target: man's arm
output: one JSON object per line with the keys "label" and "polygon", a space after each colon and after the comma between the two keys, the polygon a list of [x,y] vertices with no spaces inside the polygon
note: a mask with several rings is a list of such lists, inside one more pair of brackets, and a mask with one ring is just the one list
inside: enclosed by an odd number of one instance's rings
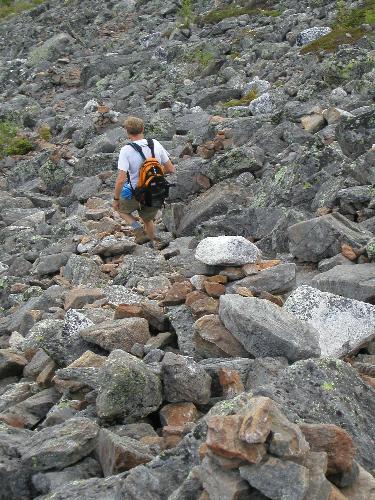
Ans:
{"label": "man's arm", "polygon": [[121,191],[127,177],[127,173],[123,170],[119,170],[115,186],[114,195],[113,208],[114,210],[118,210],[119,206],[119,200]]}
{"label": "man's arm", "polygon": [[164,163],[163,164],[164,172],[167,173],[173,173],[175,172],[175,168],[170,159],[168,159],[168,161]]}

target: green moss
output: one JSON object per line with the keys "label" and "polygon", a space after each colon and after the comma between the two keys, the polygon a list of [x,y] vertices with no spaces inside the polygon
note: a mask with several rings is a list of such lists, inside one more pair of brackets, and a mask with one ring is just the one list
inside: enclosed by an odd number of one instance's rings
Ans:
{"label": "green moss", "polygon": [[12,15],[16,15],[33,8],[43,3],[45,0],[27,0],[23,1],[5,0],[0,0],[0,21]]}
{"label": "green moss", "polygon": [[209,50],[207,50],[201,47],[197,47],[192,51],[190,52],[185,55],[185,61],[188,62],[193,63],[197,63],[204,68],[214,61],[214,54]]}
{"label": "green moss", "polygon": [[228,101],[225,103],[223,103],[223,106],[226,107],[241,106],[245,106],[249,104],[255,99],[258,97],[258,92],[254,89],[250,91],[245,95],[245,96],[240,99],[235,99]]}
{"label": "green moss", "polygon": [[304,182],[303,187],[304,190],[309,189],[313,188],[312,187],[312,184],[308,182]]}
{"label": "green moss", "polygon": [[0,124],[0,158],[10,155],[23,155],[34,149],[34,146],[29,139],[19,134],[18,128],[16,124],[12,122],[6,121],[2,121]]}
{"label": "green moss", "polygon": [[335,387],[334,383],[332,382],[324,382],[322,386],[322,389],[326,391],[332,391]]}
{"label": "green moss", "polygon": [[276,173],[274,177],[274,180],[277,185],[279,183],[283,180],[286,173],[288,169],[288,165],[285,165],[279,169]]}
{"label": "green moss", "polygon": [[50,127],[47,124],[43,124],[39,127],[38,131],[39,137],[44,140],[46,141],[50,141],[52,137],[52,135]]}
{"label": "green moss", "polygon": [[228,18],[237,17],[245,14],[253,16],[255,15],[259,15],[272,17],[276,17],[280,15],[280,11],[272,9],[266,8],[255,8],[243,6],[230,6],[220,9],[216,9],[201,17],[200,20],[203,24],[215,24],[223,20]]}
{"label": "green moss", "polygon": [[366,34],[369,36],[374,36],[373,33],[364,31],[361,26],[364,24],[375,24],[375,0],[367,0],[364,6],[359,8],[349,9],[344,0],[337,1],[337,13],[336,20],[332,27],[332,32],[312,42],[301,49],[301,54],[315,53],[320,51],[333,52],[342,44],[354,44]]}

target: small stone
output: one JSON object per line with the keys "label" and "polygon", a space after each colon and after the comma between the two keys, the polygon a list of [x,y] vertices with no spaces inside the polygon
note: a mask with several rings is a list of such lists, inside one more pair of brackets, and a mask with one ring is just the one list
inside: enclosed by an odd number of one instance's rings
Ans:
{"label": "small stone", "polygon": [[237,370],[231,370],[224,368],[220,368],[218,373],[219,377],[219,383],[222,389],[223,396],[227,399],[231,399],[245,391],[244,385],[243,385],[240,374]]}
{"label": "small stone", "polygon": [[329,424],[301,424],[300,428],[309,444],[312,451],[323,451],[327,453],[328,459],[328,475],[350,470],[351,469],[356,451],[351,437],[345,430],[335,425]]}
{"label": "small stone", "polygon": [[131,469],[139,465],[145,464],[151,461],[153,457],[148,446],[137,441],[129,437],[121,437],[113,433],[106,429],[101,429],[99,433],[97,447],[96,449],[98,458],[103,470],[104,477],[112,476]]}
{"label": "small stone", "polygon": [[142,308],[140,305],[134,304],[119,304],[116,309],[115,312],[114,319],[122,319],[127,318],[142,317]]}
{"label": "small stone", "polygon": [[95,301],[104,298],[103,291],[100,289],[90,288],[75,288],[69,291],[65,297],[64,308],[65,310],[72,309],[79,309],[83,308],[86,304],[90,304]]}
{"label": "small stone", "polygon": [[200,355],[206,358],[233,357],[249,357],[246,351],[240,343],[224,326],[217,315],[204,315],[194,323],[194,329],[195,333],[194,338],[194,344],[197,351]]}
{"label": "small stone", "polygon": [[346,244],[342,244],[341,249],[341,254],[345,257],[351,261],[355,261],[357,259],[358,255],[351,246]]}
{"label": "small stone", "polygon": [[316,113],[314,114],[302,117],[301,120],[302,127],[308,132],[312,133],[316,133],[324,127],[326,123],[322,113]]}
{"label": "small stone", "polygon": [[225,294],[225,287],[223,284],[214,282],[207,281],[204,283],[204,287],[206,292],[210,297],[217,298],[224,294]]}
{"label": "small stone", "polygon": [[163,426],[184,427],[186,423],[191,422],[195,422],[198,418],[198,412],[196,407],[193,403],[187,402],[185,403],[173,403],[165,405],[160,411],[160,416],[161,422]]}
{"label": "small stone", "polygon": [[229,281],[233,281],[244,278],[245,277],[245,273],[242,268],[238,267],[231,267],[229,266],[224,268],[224,269],[220,271],[220,275],[224,275],[223,276],[228,278]]}
{"label": "small stone", "polygon": [[169,288],[163,301],[163,305],[175,305],[184,303],[188,294],[194,289],[192,285],[188,280],[183,282],[179,282],[175,283]]}
{"label": "small stone", "polygon": [[219,305],[219,301],[211,297],[203,296],[205,297],[195,301],[189,306],[194,317],[199,318],[206,315],[214,314],[218,314]]}
{"label": "small stone", "polygon": [[207,423],[208,429],[206,443],[208,447],[213,453],[229,458],[238,458],[246,462],[254,464],[259,463],[266,454],[266,447],[262,444],[249,444],[243,441],[239,437],[239,433],[244,417],[239,415],[221,416],[216,415],[209,418]]}
{"label": "small stone", "polygon": [[15,375],[21,375],[24,368],[28,363],[28,360],[20,354],[13,353],[12,351],[5,349],[0,349],[0,379],[8,377]]}

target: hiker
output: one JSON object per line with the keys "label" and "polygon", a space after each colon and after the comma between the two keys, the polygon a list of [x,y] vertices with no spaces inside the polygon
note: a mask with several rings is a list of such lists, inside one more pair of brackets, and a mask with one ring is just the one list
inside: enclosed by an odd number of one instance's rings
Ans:
{"label": "hiker", "polygon": [[[133,229],[134,234],[137,244],[143,244],[150,240],[156,249],[162,246],[160,239],[156,237],[155,232],[154,219],[166,196],[165,187],[169,184],[165,181],[163,173],[174,173],[174,167],[166,150],[156,139],[144,139],[144,123],[142,119],[130,116],[125,120],[124,124],[128,137],[131,142],[123,147],[120,152],[118,163],[119,170],[114,192],[113,209],[119,212],[121,216]],[[151,188],[145,189],[139,188],[139,183],[144,177],[146,164],[145,160],[155,157],[157,162],[150,160],[155,168],[151,172],[151,177],[156,172],[160,172],[153,186],[158,183],[159,191],[151,192]],[[144,228],[132,214],[134,211],[138,211],[139,216],[143,222]]]}

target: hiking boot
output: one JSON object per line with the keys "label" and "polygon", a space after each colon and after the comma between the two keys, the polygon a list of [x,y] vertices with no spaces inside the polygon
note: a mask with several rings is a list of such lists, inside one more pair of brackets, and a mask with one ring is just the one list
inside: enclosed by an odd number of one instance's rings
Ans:
{"label": "hiking boot", "polygon": [[135,238],[135,242],[140,245],[141,245],[150,241],[150,240],[142,227],[134,229],[133,228],[133,233]]}
{"label": "hiking boot", "polygon": [[155,250],[161,250],[167,247],[168,246],[168,242],[164,241],[159,238],[155,238],[152,242],[152,245]]}

